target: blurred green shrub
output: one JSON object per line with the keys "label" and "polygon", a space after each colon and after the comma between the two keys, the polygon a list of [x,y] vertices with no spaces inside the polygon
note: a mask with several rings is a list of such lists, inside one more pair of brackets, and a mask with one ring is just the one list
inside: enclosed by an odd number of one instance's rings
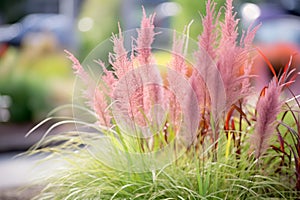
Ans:
{"label": "blurred green shrub", "polygon": [[49,94],[47,93],[47,89],[45,85],[41,84],[39,80],[32,80],[25,76],[16,77],[12,76],[4,77],[0,82],[0,91],[2,95],[8,95],[11,99],[11,104],[8,109],[10,114],[9,121],[14,122],[19,122],[30,121],[35,120],[42,117],[45,117],[45,113],[47,113],[51,107],[51,103],[49,101]]}
{"label": "blurred green shrub", "polygon": [[[202,24],[200,18],[200,13],[205,14],[205,9],[206,1],[194,0],[185,1],[179,0],[174,0],[172,1],[178,3],[181,7],[181,12],[172,19],[171,25],[174,29],[178,31],[182,31],[187,24],[191,21],[194,20],[194,22],[190,28],[190,35],[193,39],[197,39],[197,37],[202,31]],[[216,4],[217,2],[216,9],[219,10],[223,4],[224,7],[225,0],[215,0]]]}
{"label": "blurred green shrub", "polygon": [[100,43],[107,39],[111,37],[113,32],[116,33],[117,29],[116,21],[121,21],[120,14],[121,0],[100,0],[102,1],[94,0],[90,0],[84,2],[82,9],[78,19],[78,23],[82,18],[87,18],[91,20],[91,28],[88,30],[80,32],[81,43],[82,42],[80,51],[78,56],[79,60],[83,60],[90,52],[94,48]]}
{"label": "blurred green shrub", "polygon": [[37,121],[45,118],[48,112],[56,107],[70,102],[73,79],[70,79],[71,72],[71,68],[67,59],[61,50],[56,49],[52,51],[43,52],[32,47],[27,47],[25,46],[20,49],[10,48],[4,57],[0,58],[0,95],[6,95],[10,97],[11,101],[9,108],[9,122],[16,122]]}

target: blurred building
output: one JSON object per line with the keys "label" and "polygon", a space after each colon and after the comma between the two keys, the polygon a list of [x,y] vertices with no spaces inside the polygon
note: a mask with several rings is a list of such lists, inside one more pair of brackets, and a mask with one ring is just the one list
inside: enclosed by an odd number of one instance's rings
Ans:
{"label": "blurred building", "polygon": [[0,4],[0,25],[0,43],[9,45],[20,46],[24,38],[25,38],[30,34],[42,33],[48,35],[52,34],[53,37],[61,47],[71,49],[76,49],[78,44],[76,37],[76,33],[74,23],[77,16],[80,10],[82,0],[27,0],[16,1],[12,0],[3,0]]}
{"label": "blurred building", "polygon": [[[241,22],[246,27],[257,24],[262,24],[256,35],[255,42],[258,49],[259,47],[274,67],[277,74],[280,74],[283,68],[288,62],[291,56],[293,55],[293,61],[291,65],[291,69],[295,68],[298,71],[300,71],[300,0],[262,0],[260,1],[250,0],[248,1],[241,1],[238,5],[239,13],[241,16]],[[261,56],[257,56],[254,68],[254,73],[260,75],[256,82],[259,90],[260,89],[265,86],[272,77],[272,74],[268,68],[266,63]],[[295,84],[290,87],[296,93],[300,94],[300,78],[298,77]]]}

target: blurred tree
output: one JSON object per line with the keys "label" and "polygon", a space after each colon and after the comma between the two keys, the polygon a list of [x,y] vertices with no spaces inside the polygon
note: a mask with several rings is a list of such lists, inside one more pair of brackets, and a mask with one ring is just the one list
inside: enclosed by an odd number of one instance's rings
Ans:
{"label": "blurred tree", "polygon": [[53,46],[53,41],[43,40],[45,41],[39,40],[38,43],[25,42],[21,50],[14,47],[9,48],[4,56],[0,60],[0,95],[7,95],[12,101],[7,109],[9,112],[9,122],[19,122],[38,121],[45,118],[48,112],[49,112],[56,107],[70,102],[71,100],[73,79],[69,62],[64,54]]}
{"label": "blurred tree", "polygon": [[[187,1],[177,0],[172,0],[177,3],[181,6],[181,11],[178,15],[173,18],[171,26],[178,31],[182,31],[187,24],[192,20],[195,22],[191,25],[190,30],[190,37],[197,40],[197,36],[202,32],[202,27],[200,13],[204,15],[205,14],[206,6],[206,1],[198,0],[191,0]],[[218,10],[224,5],[225,1],[226,0],[213,0],[217,3],[216,8],[216,10]]]}
{"label": "blurred tree", "polygon": [[[82,11],[79,16],[78,21],[78,27],[81,32],[82,47],[81,51],[79,55],[80,60],[86,57],[89,52],[100,43],[105,40],[110,38],[112,35],[112,33],[117,33],[117,22],[120,21],[120,0],[100,0],[102,1],[94,0],[88,0],[83,3]],[[80,22],[84,26],[81,31],[80,29]]]}

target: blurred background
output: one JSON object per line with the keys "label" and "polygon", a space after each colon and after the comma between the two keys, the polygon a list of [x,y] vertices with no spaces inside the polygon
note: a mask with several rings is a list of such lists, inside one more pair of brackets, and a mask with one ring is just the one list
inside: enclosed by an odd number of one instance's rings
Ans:
{"label": "blurred background", "polygon": [[[23,137],[35,124],[44,119],[51,110],[57,107],[71,102],[74,79],[71,68],[71,64],[62,50],[67,49],[82,61],[97,44],[110,37],[112,32],[117,33],[117,22],[119,21],[123,30],[139,27],[142,11],[141,6],[144,5],[147,13],[156,12],[155,25],[166,28],[173,28],[180,32],[194,18],[190,31],[190,36],[196,40],[198,35],[202,31],[200,13],[205,13],[205,0],[191,0],[187,1],[177,0],[170,1],[164,0],[64,0],[0,0],[0,7],[0,189],[20,184],[22,178],[20,174],[3,178],[8,169],[18,171],[26,169],[25,165],[31,165],[25,159],[16,169],[16,163],[12,165],[7,164],[12,156],[25,150],[40,139],[47,126],[28,138]],[[300,44],[300,0],[234,0],[235,9],[241,19],[240,26],[246,28],[250,25],[263,23],[255,39],[256,44],[270,60],[277,72],[287,63],[291,54],[299,52]],[[264,78],[256,83],[258,89],[264,86],[272,76],[263,60],[258,56],[255,62],[253,74],[259,74]],[[297,54],[291,67],[299,68],[300,58]],[[216,0],[218,9],[222,9],[225,0]],[[300,91],[299,79],[293,89],[296,93]],[[68,110],[61,114],[70,114]],[[53,132],[63,131],[59,129]]]}

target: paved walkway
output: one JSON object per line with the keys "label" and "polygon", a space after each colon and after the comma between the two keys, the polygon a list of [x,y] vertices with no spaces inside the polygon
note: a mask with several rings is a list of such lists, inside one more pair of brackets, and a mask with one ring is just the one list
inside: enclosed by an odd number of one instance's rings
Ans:
{"label": "paved walkway", "polygon": [[7,153],[5,154],[0,154],[0,188],[6,188],[22,186],[29,184],[34,183],[34,181],[50,173],[54,173],[52,172],[61,166],[61,163],[48,161],[43,163],[38,162],[43,158],[39,156],[29,157],[15,157],[19,154],[13,153]]}
{"label": "paved walkway", "polygon": [[[26,138],[23,136],[34,126],[31,124],[26,124],[14,126],[4,126],[0,124],[0,200],[12,199],[17,200],[24,200],[31,199],[33,194],[31,193],[37,193],[39,189],[35,188],[27,190],[19,190],[25,188],[31,184],[35,183],[36,180],[41,180],[41,178],[50,174],[64,166],[62,162],[55,161],[51,160],[44,162],[39,162],[44,157],[38,156],[33,156],[29,157],[23,156],[18,156],[20,153],[25,151],[31,146],[41,139],[41,138],[45,132],[45,129],[40,130],[32,134],[30,137]],[[62,127],[55,130],[52,134],[58,134],[63,131]],[[70,127],[65,127],[64,131],[65,130],[70,130]]]}
{"label": "paved walkway", "polygon": [[[43,180],[43,177],[46,177],[53,173],[57,170],[62,169],[65,165],[60,161],[55,160],[51,160],[39,162],[44,158],[40,156],[26,157],[17,157],[18,153],[2,153],[0,156],[0,200],[28,200],[32,198],[40,192],[42,187],[37,185],[37,181]],[[33,186],[31,185],[36,184]]]}

